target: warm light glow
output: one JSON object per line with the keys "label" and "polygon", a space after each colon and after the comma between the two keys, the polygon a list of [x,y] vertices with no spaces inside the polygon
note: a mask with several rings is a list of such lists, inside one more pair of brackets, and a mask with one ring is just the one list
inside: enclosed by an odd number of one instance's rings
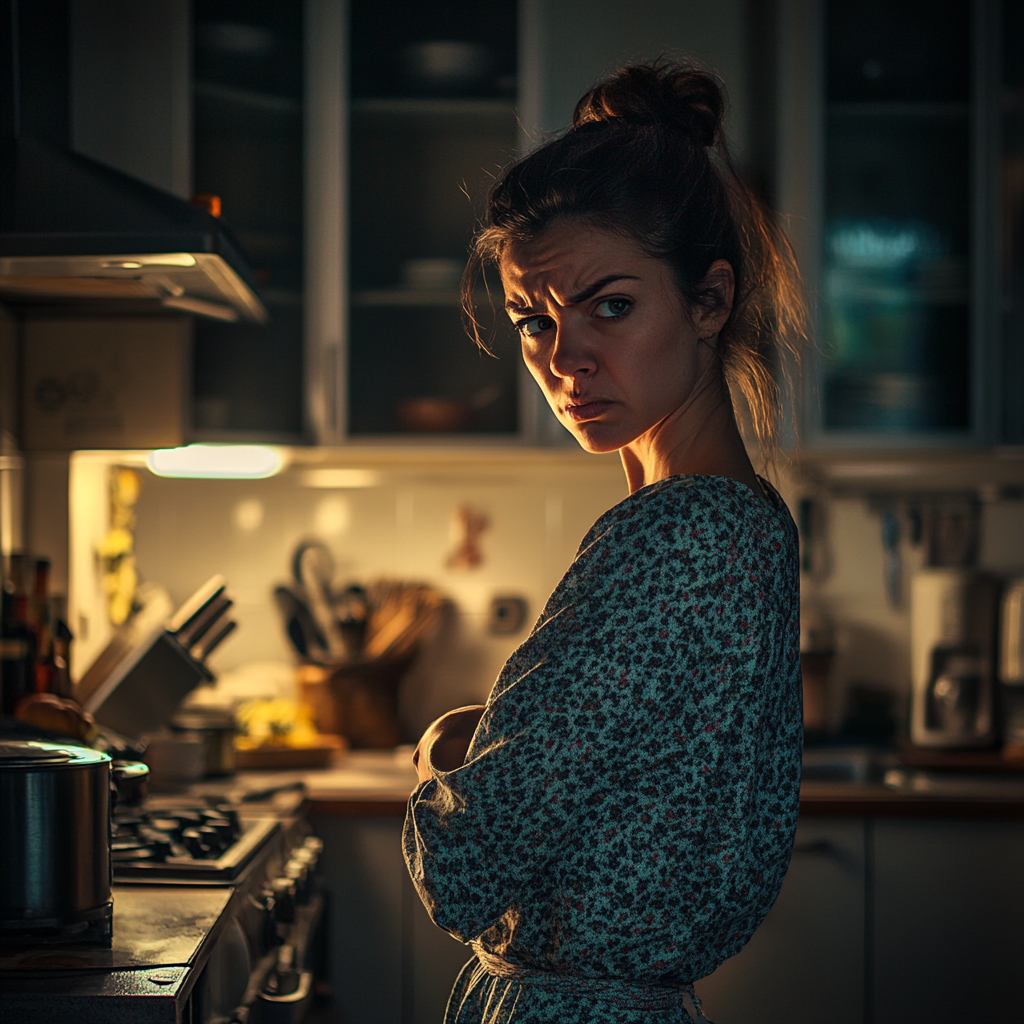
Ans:
{"label": "warm light glow", "polygon": [[180,448],[154,450],[146,459],[148,468],[156,475],[165,477],[224,479],[257,479],[269,477],[279,472],[284,464],[280,451],[269,447],[253,445],[214,445],[196,444]]}
{"label": "warm light glow", "polygon": [[303,485],[314,488],[335,489],[367,488],[378,486],[381,481],[381,474],[374,470],[354,468],[313,468],[303,472],[301,478]]}

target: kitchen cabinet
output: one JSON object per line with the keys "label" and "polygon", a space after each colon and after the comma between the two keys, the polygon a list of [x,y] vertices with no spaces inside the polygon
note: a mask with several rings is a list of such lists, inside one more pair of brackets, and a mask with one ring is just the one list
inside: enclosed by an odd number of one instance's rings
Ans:
{"label": "kitchen cabinet", "polygon": [[[961,813],[954,801],[906,801],[902,810],[881,786],[877,795],[863,793],[853,814],[834,807],[821,817],[813,799],[802,810],[791,866],[777,901],[748,946],[695,985],[709,1019],[719,1024],[953,1024],[969,1016],[995,1024],[1015,1024],[1024,1018],[1024,995],[1017,978],[1024,953],[1024,822],[1016,805],[974,804]],[[331,902],[331,956],[336,1007],[347,1024],[434,1024],[441,1019],[453,982],[472,952],[432,925],[409,880],[400,849],[404,800],[375,804],[365,813],[358,803],[320,803],[314,793],[314,829],[325,840],[324,865]]]}
{"label": "kitchen cabinet", "polygon": [[[1013,111],[1015,65],[1003,60],[1003,39],[1009,47],[1011,8],[984,0],[949,0],[938,7],[915,0],[864,3],[860,0],[784,0],[780,7],[778,179],[780,209],[789,224],[815,311],[817,343],[805,362],[803,440],[812,446],[909,447],[980,445],[1020,441],[1020,310],[1001,302],[1000,289],[1019,276],[1020,252],[1000,238],[1001,206],[1019,204],[1020,182],[999,173],[1000,152],[1008,162],[1020,128],[1000,127],[1002,107]],[[1005,383],[1008,374],[1018,382],[1012,394]]]}
{"label": "kitchen cabinet", "polygon": [[863,819],[841,820],[804,820],[799,826],[793,858],[782,890],[768,917],[747,946],[695,987],[708,1017],[718,1024],[856,1024],[865,1020],[864,954],[865,915],[866,823]]}
{"label": "kitchen cabinet", "polygon": [[261,440],[301,442],[306,439],[304,366],[303,227],[303,5],[244,0],[192,0],[193,192],[219,198],[223,214],[251,263],[270,319],[266,325],[195,320],[192,364],[190,434],[194,440]]}
{"label": "kitchen cabinet", "polygon": [[968,1016],[992,1024],[1010,1024],[1024,1020],[1024,992],[1019,979],[1024,956],[1024,824],[1019,822],[907,821],[877,821],[874,826],[874,858],[872,958],[874,1024],[953,1024]]}
{"label": "kitchen cabinet", "polygon": [[458,284],[489,181],[514,155],[519,141],[516,114],[516,4],[505,0],[482,7],[470,0],[431,7],[376,0],[353,0],[351,6],[349,146],[349,265],[350,301],[347,374],[347,434],[352,438],[400,434],[485,434],[513,436],[518,433],[518,344],[496,297],[500,318],[490,314],[487,294],[480,295],[480,310],[496,358],[481,355],[464,334]]}
{"label": "kitchen cabinet", "polygon": [[408,877],[401,850],[402,818],[391,817],[314,817],[314,830],[325,841],[324,869],[330,892],[330,951],[335,1009],[346,1024],[436,1024],[443,1019],[448,996],[460,968],[473,957],[470,950],[432,924]]}

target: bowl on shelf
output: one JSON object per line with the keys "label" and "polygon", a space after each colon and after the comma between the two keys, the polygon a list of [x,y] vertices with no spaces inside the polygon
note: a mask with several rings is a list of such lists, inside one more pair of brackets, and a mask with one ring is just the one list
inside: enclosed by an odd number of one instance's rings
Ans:
{"label": "bowl on shelf", "polygon": [[406,431],[414,433],[454,433],[465,429],[469,424],[473,410],[470,402],[438,397],[418,397],[400,402],[397,408],[398,420],[401,427]]}
{"label": "bowl on shelf", "polygon": [[404,287],[418,291],[449,291],[458,289],[465,266],[464,261],[452,258],[436,257],[407,259],[401,266],[401,277]]}
{"label": "bowl on shelf", "polygon": [[486,82],[493,63],[491,51],[479,44],[456,40],[430,40],[408,46],[402,52],[402,62],[408,81],[416,88],[435,94],[455,94],[468,92]]}

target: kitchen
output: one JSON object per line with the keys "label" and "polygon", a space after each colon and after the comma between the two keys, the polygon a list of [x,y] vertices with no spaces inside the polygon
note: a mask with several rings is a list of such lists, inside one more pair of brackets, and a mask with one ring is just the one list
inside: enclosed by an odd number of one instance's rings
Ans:
{"label": "kitchen", "polygon": [[[792,0],[618,6],[559,0],[425,6],[312,0],[300,5],[75,0],[68,5],[70,107],[65,135],[75,151],[182,198],[216,197],[244,255],[257,305],[198,291],[166,265],[160,310],[106,304],[89,312],[3,280],[0,334],[5,573],[15,554],[49,559],[49,592],[65,597],[71,680],[79,681],[115,636],[115,599],[164,601],[168,617],[215,573],[223,574],[237,627],[209,657],[218,693],[294,700],[324,687],[314,670],[295,683],[296,652],[274,588],[296,588],[293,555],[301,541],[323,541],[335,590],[389,579],[426,584],[447,602],[396,696],[394,740],[407,745],[442,710],[483,700],[502,662],[523,638],[593,520],[627,493],[617,458],[584,455],[555,421],[496,329],[496,360],[480,359],[462,334],[455,292],[474,207],[488,176],[538,135],[564,126],[582,89],[626,58],[680,49],[718,69],[730,89],[730,132],[747,178],[784,216],[817,314],[818,350],[804,357],[799,435],[774,477],[800,528],[807,757],[796,853],[782,897],[748,948],[697,987],[713,1021],[954,1019],[966,997],[984,1020],[1019,1020],[1023,1011],[1013,969],[1024,950],[1024,796],[1009,628],[996,644],[996,608],[1009,610],[1024,567],[1024,345],[1022,341],[1020,4],[945,4],[933,19],[911,2],[881,22],[883,5]],[[432,927],[408,882],[399,844],[404,801],[414,782],[408,750],[357,750],[308,775],[304,819],[290,790],[249,804],[279,823],[281,853],[319,837],[318,878],[328,894],[326,955],[309,950],[328,1021],[437,1021],[466,949]],[[947,581],[948,605],[988,610],[986,687],[1000,710],[938,738],[914,725],[912,692],[940,639],[919,623],[931,583]],[[190,1002],[202,965],[231,957],[216,923],[193,949],[160,954],[171,984],[139,983],[143,995],[174,989],[170,1019],[231,1019],[228,993]],[[272,461],[232,480],[161,474],[158,453],[200,443],[260,446]],[[947,355],[932,365],[919,352],[922,338]],[[958,675],[924,672],[924,689]],[[34,1019],[30,992],[13,1019]],[[879,297],[881,275],[906,282]],[[3,248],[0,258],[54,253]]]}

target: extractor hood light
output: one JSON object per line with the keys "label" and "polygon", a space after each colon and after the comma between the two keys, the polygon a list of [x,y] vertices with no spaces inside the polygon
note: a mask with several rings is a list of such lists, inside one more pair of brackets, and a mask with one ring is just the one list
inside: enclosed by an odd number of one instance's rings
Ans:
{"label": "extractor hood light", "polygon": [[179,448],[154,450],[146,457],[147,466],[155,474],[163,477],[221,479],[262,479],[276,474],[282,469],[284,461],[281,453],[273,448],[254,445],[217,445],[195,444]]}

